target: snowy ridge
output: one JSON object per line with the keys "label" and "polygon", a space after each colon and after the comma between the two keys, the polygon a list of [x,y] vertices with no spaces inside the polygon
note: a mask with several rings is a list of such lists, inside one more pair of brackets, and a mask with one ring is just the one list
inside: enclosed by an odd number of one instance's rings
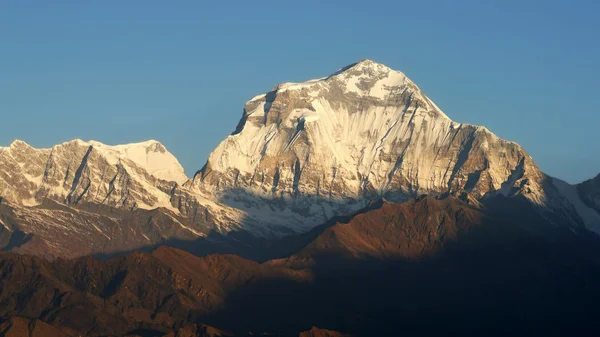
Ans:
{"label": "snowy ridge", "polygon": [[166,149],[161,143],[155,140],[150,140],[144,142],[121,145],[110,146],[94,141],[89,141],[88,144],[101,151],[114,162],[124,158],[131,160],[144,169],[149,173],[159,179],[167,181],[174,181],[181,185],[188,180],[183,168],[175,157],[170,153]]}
{"label": "snowy ridge", "polygon": [[45,149],[36,149],[17,139],[8,147],[0,148],[0,196],[14,203],[29,206],[35,206],[48,199],[71,204],[90,202],[117,207],[134,208],[145,208],[166,207],[171,208],[169,191],[172,185],[184,183],[187,179],[183,169],[175,157],[167,151],[163,145],[156,141],[150,141],[124,145],[110,146],[94,141],[86,142],[79,140],[70,141]]}

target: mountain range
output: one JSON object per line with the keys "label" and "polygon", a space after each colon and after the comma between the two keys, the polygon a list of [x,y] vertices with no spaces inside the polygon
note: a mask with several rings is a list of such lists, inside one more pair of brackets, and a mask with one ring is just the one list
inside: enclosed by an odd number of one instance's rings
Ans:
{"label": "mountain range", "polygon": [[451,121],[405,74],[365,59],[325,77],[300,83],[283,83],[247,102],[235,131],[218,145],[202,168],[189,179],[175,157],[157,141],[111,146],[94,141],[73,140],[47,149],[36,149],[19,140],[0,148],[0,251],[0,331],[0,336],[20,333],[63,336],[189,336],[267,334],[318,336],[350,334],[360,336],[437,335],[507,335],[516,331],[552,335],[585,333],[593,328],[600,276],[600,175],[575,186],[543,173],[522,146],[498,137],[484,127]]}
{"label": "mountain range", "polygon": [[57,145],[49,149],[36,149],[19,140],[0,150],[0,241],[5,248],[50,257],[73,257],[91,254],[108,254],[155,245],[170,240],[195,240],[213,233],[243,232],[257,238],[273,239],[306,232],[333,217],[354,212],[380,196],[398,203],[423,194],[466,193],[480,201],[498,194],[525,199],[552,223],[600,231],[599,178],[575,186],[544,174],[518,144],[500,139],[486,128],[452,121],[404,74],[368,59],[341,69],[326,77],[301,83],[284,83],[246,103],[242,117],[235,131],[212,152],[203,168],[189,180],[175,157],[158,141],[114,146],[76,140]]}

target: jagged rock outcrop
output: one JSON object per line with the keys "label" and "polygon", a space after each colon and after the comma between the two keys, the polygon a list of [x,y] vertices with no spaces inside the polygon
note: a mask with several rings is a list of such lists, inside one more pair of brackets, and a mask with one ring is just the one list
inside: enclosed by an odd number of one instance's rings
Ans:
{"label": "jagged rock outcrop", "polygon": [[[0,252],[0,334],[6,325],[2,323],[4,317],[14,317],[43,318],[43,322],[37,320],[27,323],[16,320],[21,326],[41,326],[49,332],[59,329],[69,336],[164,336],[177,327],[192,325],[198,318],[221,309],[228,294],[235,292],[238,288],[250,286],[265,279],[276,279],[292,280],[302,283],[307,281],[307,272],[300,272],[283,268],[266,266],[232,255],[212,255],[201,258],[179,250],[167,247],[161,247],[150,253],[134,253],[104,262],[90,257],[68,260],[61,259],[51,262],[35,257]],[[191,336],[184,331],[206,333],[200,336],[220,335],[216,329],[199,326],[193,329],[186,329],[175,336]]]}

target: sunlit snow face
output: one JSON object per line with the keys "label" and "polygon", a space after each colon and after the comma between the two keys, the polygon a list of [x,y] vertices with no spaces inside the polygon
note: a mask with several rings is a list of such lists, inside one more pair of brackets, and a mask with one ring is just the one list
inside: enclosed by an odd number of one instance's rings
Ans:
{"label": "sunlit snow face", "polygon": [[28,206],[38,205],[46,199],[69,203],[90,202],[125,208],[134,207],[141,208],[170,207],[169,194],[160,189],[173,183],[184,184],[188,179],[176,158],[167,151],[163,145],[156,141],[148,141],[139,143],[111,146],[95,141],[86,142],[77,139],[46,149],[36,149],[21,141],[17,141],[4,151],[10,160],[0,159],[0,170],[7,170],[6,166],[16,162],[21,169],[11,169],[14,179],[3,180],[0,184],[0,194],[13,202]]}
{"label": "sunlit snow face", "polygon": [[[528,191],[528,198],[539,204],[544,203],[543,189],[539,186],[543,176],[529,157],[518,145],[499,139],[485,128],[453,122],[404,74],[368,60],[342,69],[329,76],[301,83],[283,83],[269,92],[255,97],[246,104],[245,113],[236,132],[220,144],[211,155],[208,164],[212,173],[208,179],[196,179],[196,187],[213,195],[228,195],[228,190],[235,190],[240,205],[253,204],[241,196],[240,191],[269,200],[285,200],[281,207],[291,207],[305,198],[324,197],[328,200],[361,200],[371,195],[406,196],[465,189],[479,197],[508,185],[510,191]],[[520,166],[526,166],[527,177],[515,177],[513,173]],[[300,226],[308,226],[306,218],[298,213]],[[248,217],[260,217],[259,212]]]}

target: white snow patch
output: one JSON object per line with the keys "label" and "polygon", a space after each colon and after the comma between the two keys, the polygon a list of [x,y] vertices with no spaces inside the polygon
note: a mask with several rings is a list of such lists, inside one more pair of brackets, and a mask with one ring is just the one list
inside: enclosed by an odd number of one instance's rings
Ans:
{"label": "white snow patch", "polygon": [[89,144],[91,145],[107,158],[111,164],[115,164],[120,159],[129,159],[144,169],[157,178],[168,181],[174,181],[181,185],[188,180],[183,168],[175,157],[167,151],[165,147],[157,141],[153,140],[148,140],[150,141],[122,145],[110,146],[104,144],[96,141],[90,141]]}
{"label": "white snow patch", "polygon": [[553,178],[553,182],[554,186],[558,189],[559,193],[567,199],[573,206],[581,218],[588,229],[599,234],[600,234],[600,215],[597,211],[587,206],[580,198],[576,186],[567,183],[557,178]]}

